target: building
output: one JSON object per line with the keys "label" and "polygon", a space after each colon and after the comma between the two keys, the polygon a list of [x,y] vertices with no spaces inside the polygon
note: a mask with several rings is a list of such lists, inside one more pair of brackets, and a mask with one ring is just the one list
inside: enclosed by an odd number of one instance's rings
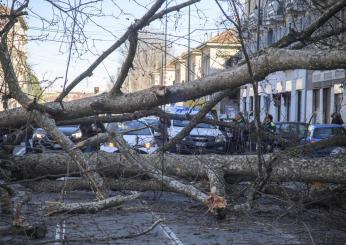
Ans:
{"label": "building", "polygon": [[[38,80],[33,73],[27,63],[27,54],[25,46],[26,46],[27,40],[26,32],[28,28],[24,18],[19,16],[18,20],[8,34],[8,47],[11,58],[17,77],[20,86],[23,91],[30,97],[35,97],[40,91],[39,81]],[[13,99],[9,98],[9,94],[8,87],[4,80],[4,72],[1,67],[0,76],[0,82],[1,98],[2,102],[0,105],[0,110],[16,107],[20,105]],[[10,10],[0,4],[0,14],[7,14]],[[0,25],[4,25],[5,23],[1,21]]]}
{"label": "building", "polygon": [[[204,77],[220,71],[221,70],[225,69],[225,65],[228,59],[237,55],[241,47],[238,39],[236,33],[232,30],[227,30],[211,38],[206,42],[195,48],[201,52],[201,77]],[[233,93],[225,98],[216,106],[216,110],[218,114],[225,114],[232,118],[239,110],[239,89],[236,89]],[[213,95],[205,97],[207,101],[211,99]]]}
{"label": "building", "polygon": [[[288,121],[307,122],[311,120],[314,123],[330,123],[330,115],[334,112],[341,112],[346,120],[346,109],[343,102],[345,79],[345,74],[344,70],[323,71],[312,71],[300,69],[275,72],[269,75],[264,80],[260,82],[258,90],[260,96],[259,103],[261,111],[261,121],[267,113],[273,114],[274,121]],[[259,49],[266,48],[291,32],[298,32],[302,31],[321,15],[315,6],[312,1],[294,0],[285,1],[267,0],[247,0],[244,6],[245,13],[243,19],[243,24],[245,28],[246,45],[250,54],[255,52]],[[252,85],[249,84],[242,87],[240,91],[240,109],[250,116],[254,108],[254,98]],[[346,14],[344,10],[338,13],[339,21],[335,19],[331,20],[321,28],[321,32],[342,26],[346,19]],[[332,1],[317,1],[327,8]],[[258,25],[259,23],[259,37],[256,36]],[[345,35],[337,37],[346,40]]]}
{"label": "building", "polygon": [[[89,97],[96,96],[94,95],[98,93],[75,92],[71,91],[64,99],[64,101],[70,101],[77,100]],[[61,92],[59,91],[54,91],[50,92],[46,92],[42,94],[42,96],[41,100],[44,102],[53,102],[59,96]]]}
{"label": "building", "polygon": [[160,85],[169,86],[174,84],[175,82],[175,65],[172,63],[168,63],[165,67],[161,67],[155,70],[151,73],[150,72],[151,80],[151,85]]}
{"label": "building", "polygon": [[185,59],[181,56],[180,56],[176,58],[171,62],[172,67],[173,65],[175,69],[175,76],[174,83],[176,84],[180,84],[185,83],[187,75],[186,72],[187,71],[186,67],[186,59]]}
{"label": "building", "polygon": [[[228,30],[210,38],[208,41],[201,44],[197,47],[192,49],[189,53],[184,53],[174,59],[167,65],[166,72],[168,78],[163,79],[164,85],[179,84],[200,79],[217,72],[225,68],[225,62],[231,57],[239,53],[240,46],[239,41],[232,30]],[[229,96],[220,102],[214,109],[219,113],[233,115],[239,110],[239,91],[235,92],[230,96]],[[212,95],[201,98],[184,102],[184,106],[202,106],[208,100],[210,100],[213,95]],[[152,84],[159,84],[161,77],[164,72],[160,72],[161,68],[152,73]],[[170,78],[174,73],[174,78],[172,84]]]}

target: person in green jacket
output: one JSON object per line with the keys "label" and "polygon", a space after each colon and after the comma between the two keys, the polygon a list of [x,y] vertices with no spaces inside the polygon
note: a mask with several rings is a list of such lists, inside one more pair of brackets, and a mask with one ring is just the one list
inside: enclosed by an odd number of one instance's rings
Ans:
{"label": "person in green jacket", "polygon": [[273,122],[273,116],[271,114],[267,114],[267,115],[264,121],[264,127],[270,131],[274,133],[276,130],[276,126]]}

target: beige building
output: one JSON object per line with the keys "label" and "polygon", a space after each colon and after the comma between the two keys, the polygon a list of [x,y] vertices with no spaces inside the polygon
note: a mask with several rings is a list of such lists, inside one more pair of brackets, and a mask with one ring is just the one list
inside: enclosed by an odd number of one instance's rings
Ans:
{"label": "beige building", "polygon": [[[191,50],[191,52],[182,54],[170,62],[170,66],[175,67],[175,77],[174,79],[175,83],[183,83],[200,79],[205,76],[218,72],[221,70],[225,69],[225,64],[228,59],[233,56],[238,55],[240,48],[239,41],[233,30],[228,30],[217,35],[211,38],[206,42]],[[233,114],[239,111],[239,91],[234,93],[234,94],[224,99],[215,109],[220,113],[224,113]],[[210,99],[212,95],[192,101],[187,101],[184,105],[190,106],[201,105],[205,103],[205,101]]]}
{"label": "beige building", "polygon": [[217,72],[225,68],[225,62],[231,57],[237,55],[241,47],[240,43],[235,33],[231,30],[220,33],[220,34],[212,38],[198,47],[197,48],[201,53],[201,76],[203,77]]}
{"label": "beige building", "polygon": [[[93,96],[95,96],[97,93],[76,92],[71,91],[64,99],[64,101],[71,101],[85,98]],[[61,92],[59,91],[55,91],[53,92],[46,92],[42,94],[42,101],[47,102],[52,102],[59,96]]]}
{"label": "beige building", "polygon": [[[8,34],[8,46],[10,54],[13,64],[19,83],[23,91],[33,98],[40,92],[39,82],[32,72],[30,68],[27,63],[27,54],[25,46],[26,46],[27,40],[26,32],[28,28],[24,18],[19,16],[19,20],[14,26]],[[1,98],[2,102],[0,105],[0,110],[3,110],[7,108],[13,108],[19,106],[17,102],[13,99],[9,98],[8,93],[9,95],[8,87],[4,80],[4,72],[1,67],[0,78],[0,82]],[[3,14],[8,13],[9,10],[4,6],[0,6],[0,13]],[[5,25],[2,22],[1,25]]]}
{"label": "beige building", "polygon": [[168,64],[167,63],[166,67],[162,67],[157,69],[153,72],[150,74],[151,78],[151,85],[160,85],[169,86],[174,84],[175,82],[175,66],[172,62]]}
{"label": "beige building", "polygon": [[[232,30],[227,30],[209,39],[209,40],[198,47],[196,49],[200,50],[201,54],[201,77],[213,74],[225,69],[225,64],[230,58],[238,55],[241,46],[237,37],[236,33]],[[230,117],[234,117],[239,110],[239,90],[235,90],[232,95],[228,96],[221,101],[216,107],[216,111],[220,114],[226,114]],[[211,95],[206,97],[206,100],[210,100],[213,95]]]}
{"label": "beige building", "polygon": [[185,83],[186,79],[186,63],[185,65],[186,60],[181,57],[177,57],[170,63],[173,67],[174,65],[175,75],[175,80],[174,78],[175,84],[180,83],[180,84]]}
{"label": "beige building", "polygon": [[182,58],[185,62],[185,81],[188,81],[186,82],[197,80],[201,78],[202,76],[202,55],[201,50],[200,50],[196,48],[191,50],[190,53],[186,53],[182,55]]}

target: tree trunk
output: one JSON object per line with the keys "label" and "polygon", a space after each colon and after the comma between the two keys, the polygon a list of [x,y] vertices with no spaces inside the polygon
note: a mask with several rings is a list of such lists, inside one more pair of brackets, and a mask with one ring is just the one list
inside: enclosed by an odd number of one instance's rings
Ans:
{"label": "tree trunk", "polygon": [[[208,178],[205,166],[209,163],[220,166],[225,174],[252,176],[256,176],[257,172],[257,156],[253,155],[199,155],[197,161],[196,156],[190,155],[178,155],[167,153],[164,158],[165,174],[179,176],[183,178],[193,177]],[[280,180],[312,182],[311,181],[342,183],[346,183],[346,178],[345,157],[325,157],[323,158],[283,158],[279,161],[275,161],[272,172],[272,178]],[[54,177],[66,175],[66,170],[68,163],[70,168],[70,175],[79,175],[79,170],[77,166],[66,153],[45,153],[43,154],[37,154],[27,155],[23,157],[15,158],[15,164],[3,161],[0,166],[4,172],[11,178],[20,179]],[[142,175],[147,176],[147,174],[136,165],[130,163],[120,154],[111,154],[103,152],[98,152],[85,157],[90,157],[89,161],[96,163],[97,172],[104,176],[115,178],[122,176],[137,175]],[[142,155],[143,158],[154,167],[161,169],[161,164],[158,155]],[[269,161],[271,155],[264,155],[265,161]]]}
{"label": "tree trunk", "polygon": [[[43,106],[45,111],[49,114],[57,121],[72,119],[98,114],[102,114],[106,112],[119,113],[132,112],[142,110],[148,110],[156,106],[176,102],[194,99],[220,91],[236,88],[251,81],[246,65],[240,65],[203,78],[192,82],[164,87],[154,87],[129,94],[123,94],[113,97],[104,94],[84,99],[61,103],[55,102],[45,103]],[[295,69],[309,69],[313,70],[326,69],[342,69],[346,67],[346,52],[342,50],[322,51],[311,52],[310,50],[303,50],[269,49],[264,54],[250,60],[253,65],[254,79],[258,81],[264,79],[267,75],[276,71]],[[30,113],[24,108],[16,108],[0,113],[0,127],[6,127],[10,126],[17,127],[23,125],[32,120]],[[164,89],[164,94],[161,93]]]}

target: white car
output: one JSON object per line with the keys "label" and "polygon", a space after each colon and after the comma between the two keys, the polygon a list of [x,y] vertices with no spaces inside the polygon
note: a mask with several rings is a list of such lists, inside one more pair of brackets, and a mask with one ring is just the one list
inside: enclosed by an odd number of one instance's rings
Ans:
{"label": "white car", "polygon": [[[143,119],[138,119],[140,120],[136,120],[116,123],[109,123],[106,127],[108,132],[124,133],[124,140],[135,150],[140,153],[147,154],[151,154],[157,150],[157,146],[155,142],[154,134],[147,122]],[[108,152],[119,152],[118,148],[112,143],[106,143],[100,146],[100,150]]]}

